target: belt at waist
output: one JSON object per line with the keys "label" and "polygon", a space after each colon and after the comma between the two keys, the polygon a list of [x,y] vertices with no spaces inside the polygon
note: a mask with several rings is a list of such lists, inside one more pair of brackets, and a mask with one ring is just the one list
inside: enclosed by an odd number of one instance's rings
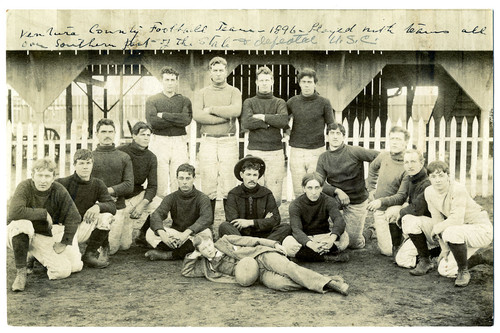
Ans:
{"label": "belt at waist", "polygon": [[234,137],[235,135],[234,133],[222,134],[210,134],[204,133],[203,132],[202,137],[208,137],[219,138],[230,137]]}

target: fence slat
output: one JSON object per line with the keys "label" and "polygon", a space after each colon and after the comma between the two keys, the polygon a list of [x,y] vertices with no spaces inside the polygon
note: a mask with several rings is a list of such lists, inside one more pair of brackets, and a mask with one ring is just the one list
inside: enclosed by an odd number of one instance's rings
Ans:
{"label": "fence slat", "polygon": [[466,169],[467,147],[467,130],[468,126],[466,118],[464,117],[462,121],[461,130],[461,143],[460,164],[460,170],[459,181],[463,184],[465,184],[466,178]]}
{"label": "fence slat", "polygon": [[386,124],[385,131],[384,148],[387,151],[391,150],[390,149],[388,142],[389,135],[390,129],[391,129],[393,125],[391,120],[392,119],[388,118]]}
{"label": "fence slat", "polygon": [[414,126],[412,117],[409,117],[407,124],[407,129],[410,134],[410,139],[409,137],[408,143],[406,148],[410,150],[413,146],[414,142],[413,143],[414,137]]}
{"label": "fence slat", "polygon": [[70,149],[69,160],[70,170],[69,175],[71,175],[74,173],[75,169],[74,170],[74,165],[71,161],[76,151],[77,144],[77,140],[79,139],[76,134],[77,132],[77,123],[78,122],[74,121],[71,124],[71,135],[72,133],[70,140]]}
{"label": "fence slat", "polygon": [[449,162],[450,170],[450,175],[451,179],[455,180],[456,166],[456,146],[457,126],[455,117],[452,117],[450,125],[450,158]]}
{"label": "fence slat", "polygon": [[378,116],[375,122],[375,138],[374,149],[376,150],[380,150],[381,144],[381,122],[379,117]]}
{"label": "fence slat", "polygon": [[425,124],[423,118],[420,118],[418,122],[418,130],[417,147],[421,152],[425,152],[425,147],[426,133]]}
{"label": "fence slat", "polygon": [[435,160],[436,159],[435,154],[435,123],[433,118],[431,118],[429,122],[429,136],[427,142],[428,140],[428,161],[429,163]]}
{"label": "fence slat", "polygon": [[18,123],[16,127],[16,178],[15,183],[16,187],[22,180],[23,160],[23,153],[24,149],[23,142],[23,125],[22,123]]}
{"label": "fence slat", "polygon": [[359,122],[357,118],[355,118],[353,123],[352,144],[354,146],[359,146]]}
{"label": "fence slat", "polygon": [[[8,150],[6,151],[7,155],[6,167],[7,173],[7,193],[10,193],[11,189],[12,171],[12,158],[13,152]],[[10,121],[7,121],[6,130],[7,139],[6,143],[6,147],[12,147],[12,125]]]}
{"label": "fence slat", "polygon": [[59,157],[59,177],[64,177],[67,175],[66,172],[66,142],[67,144],[66,138],[67,140],[66,131],[66,125],[61,123],[59,132],[60,134]]}
{"label": "fence slat", "polygon": [[38,125],[37,142],[37,159],[43,158],[45,154],[44,134],[45,125],[42,123]]}
{"label": "fence slat", "polygon": [[31,172],[33,161],[34,153],[33,155],[34,147],[34,140],[33,135],[34,137],[34,131],[32,123],[29,123],[27,129],[27,153],[26,157],[27,161],[26,178],[31,178]]}
{"label": "fence slat", "polygon": [[477,170],[478,148],[478,141],[479,131],[478,126],[479,128],[478,122],[476,116],[473,121],[472,128],[472,138],[471,153],[470,176],[471,185],[470,186],[470,194],[473,198],[476,196],[476,192],[477,186],[476,188],[477,178]]}
{"label": "fence slat", "polygon": [[438,154],[440,162],[441,161],[446,161],[446,151],[445,147],[446,141],[445,142],[446,130],[446,122],[444,118],[445,117],[441,117],[439,128],[439,150]]}
{"label": "fence slat", "polygon": [[489,180],[489,122],[489,118],[485,116],[485,119],[482,119],[482,166],[481,168],[482,172],[482,197],[488,196]]}

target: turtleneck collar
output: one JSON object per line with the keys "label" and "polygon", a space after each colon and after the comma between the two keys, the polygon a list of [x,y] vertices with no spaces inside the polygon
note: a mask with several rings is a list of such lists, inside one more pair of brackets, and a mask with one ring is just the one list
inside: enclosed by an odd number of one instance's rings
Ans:
{"label": "turtleneck collar", "polygon": [[172,98],[176,96],[177,94],[178,96],[178,93],[174,93],[172,96],[168,96],[165,92],[162,91],[163,95],[168,98]]}
{"label": "turtleneck collar", "polygon": [[217,84],[212,81],[212,87],[218,90],[222,90],[222,89],[226,88],[227,85],[228,87],[228,83],[226,82],[219,84]]}
{"label": "turtleneck collar", "polygon": [[97,145],[96,149],[97,151],[106,152],[112,151],[116,149],[114,142],[112,145],[108,146],[103,146],[100,144]]}
{"label": "turtleneck collar", "polygon": [[180,197],[185,199],[194,197],[195,196],[197,191],[196,190],[195,186],[193,186],[192,190],[188,192],[184,192],[179,189],[177,191]]}
{"label": "turtleneck collar", "polygon": [[396,153],[392,153],[390,152],[391,159],[392,159],[399,162],[403,162],[403,157],[404,153],[402,152]]}
{"label": "turtleneck collar", "polygon": [[73,179],[77,182],[75,183],[82,184],[89,184],[92,178],[92,177],[87,181],[82,179],[76,172],[76,170],[73,175]]}
{"label": "turtleneck collar", "polygon": [[258,184],[252,189],[247,188],[242,182],[241,186],[244,192],[251,195],[252,194],[253,194],[257,193],[260,189],[260,185]]}
{"label": "turtleneck collar", "polygon": [[324,199],[324,194],[322,193],[320,193],[320,195],[316,201],[312,201],[308,198],[306,194],[304,192],[304,202],[308,205],[313,206],[317,205],[323,201]]}
{"label": "turtleneck collar", "polygon": [[412,183],[416,183],[423,179],[423,178],[427,177],[427,172],[424,166],[418,173],[412,176],[410,176],[410,179]]}
{"label": "turtleneck collar", "polygon": [[308,101],[317,99],[318,95],[317,92],[313,92],[315,93],[309,96],[300,95],[302,99]]}
{"label": "turtleneck collar", "polygon": [[31,180],[31,185],[33,192],[36,196],[42,197],[47,196],[50,194],[52,187],[53,189],[54,183],[52,183],[50,187],[45,191],[39,191],[36,187],[34,182],[32,178]]}
{"label": "turtleneck collar", "polygon": [[131,152],[136,155],[141,155],[145,153],[147,149],[147,147],[145,148],[143,148],[140,146],[134,141],[133,140],[130,144]]}
{"label": "turtleneck collar", "polygon": [[333,153],[337,153],[343,150],[345,146],[345,143],[342,143],[337,149],[333,150],[330,147],[328,151]]}
{"label": "turtleneck collar", "polygon": [[274,97],[273,93],[272,92],[266,93],[257,92],[257,95],[256,93],[257,98],[262,99],[270,99]]}

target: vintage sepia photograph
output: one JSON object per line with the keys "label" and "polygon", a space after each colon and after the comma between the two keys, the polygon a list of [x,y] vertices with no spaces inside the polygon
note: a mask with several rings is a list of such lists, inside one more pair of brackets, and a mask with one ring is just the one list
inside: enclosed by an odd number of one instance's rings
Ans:
{"label": "vintage sepia photograph", "polygon": [[4,180],[5,216],[4,325],[10,329],[45,327],[207,328],[212,327],[494,327],[494,9],[478,9],[9,9],[5,11],[5,99]]}

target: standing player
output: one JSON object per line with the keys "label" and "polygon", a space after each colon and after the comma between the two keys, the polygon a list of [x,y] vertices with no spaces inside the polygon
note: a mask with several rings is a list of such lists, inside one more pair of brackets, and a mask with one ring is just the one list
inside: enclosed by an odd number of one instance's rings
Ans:
{"label": "standing player", "polygon": [[163,91],[148,98],[146,102],[146,119],[152,128],[151,143],[149,147],[150,151],[154,153],[158,160],[158,183],[157,194],[162,198],[168,193],[168,182],[170,182],[170,192],[177,191],[176,176],[176,170],[179,165],[188,161],[186,126],[190,124],[192,120],[192,108],[191,101],[186,97],[180,94],[176,93],[179,83],[179,73],[171,67],[166,66],[161,69]]}
{"label": "standing player", "polygon": [[268,188],[274,194],[278,208],[282,200],[282,185],[285,172],[284,165],[284,159],[282,137],[282,131],[288,124],[288,117],[286,103],[284,100],[273,96],[273,86],[274,82],[273,73],[268,67],[264,66],[257,69],[257,95],[244,101],[241,119],[242,125],[242,129],[249,130],[248,147],[248,154],[262,158],[268,169],[273,171],[265,174],[259,179],[259,184]]}
{"label": "standing player", "polygon": [[218,189],[220,185],[222,192],[222,196],[225,203],[228,193],[236,184],[232,171],[239,158],[238,139],[236,133],[236,118],[241,115],[242,99],[241,94],[238,89],[227,84],[226,80],[228,75],[227,64],[226,60],[220,57],[214,57],[209,63],[211,85],[203,88],[195,94],[193,117],[201,126],[201,139],[199,155],[202,191],[210,197],[213,214],[215,210]]}
{"label": "standing player", "polygon": [[297,77],[301,90],[301,94],[290,98],[287,103],[288,113],[293,119],[293,123],[290,136],[290,169],[292,176],[293,188],[296,199],[303,193],[301,183],[304,175],[315,171],[319,156],[325,151],[325,126],[334,123],[333,110],[328,99],[320,96],[315,90],[318,80],[315,71],[309,68],[305,68],[299,72]]}

